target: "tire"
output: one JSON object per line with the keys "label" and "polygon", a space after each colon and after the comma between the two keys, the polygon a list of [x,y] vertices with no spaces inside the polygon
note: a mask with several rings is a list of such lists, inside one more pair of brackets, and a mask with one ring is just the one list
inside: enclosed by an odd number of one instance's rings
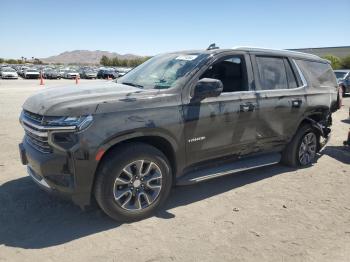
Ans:
{"label": "tire", "polygon": [[340,87],[342,88],[343,96],[344,97],[348,96],[346,94],[346,90],[345,86]]}
{"label": "tire", "polygon": [[[97,203],[104,212],[113,219],[118,221],[129,222],[139,220],[150,216],[165,202],[169,195],[172,185],[172,174],[169,162],[165,155],[160,151],[154,147],[147,144],[139,143],[131,143],[122,146],[113,151],[104,159],[98,170],[94,188],[94,192]],[[140,173],[136,170],[142,170]]]}
{"label": "tire", "polygon": [[[315,161],[316,155],[319,145],[319,138],[317,134],[310,124],[303,124],[298,130],[294,137],[286,147],[282,153],[281,163],[288,166],[295,167],[303,167],[311,165]],[[308,152],[306,155],[309,154],[309,158],[308,161],[305,161],[307,157],[301,158],[300,155],[304,148]],[[305,148],[305,141],[309,139],[312,136],[312,143],[308,144],[306,149]]]}

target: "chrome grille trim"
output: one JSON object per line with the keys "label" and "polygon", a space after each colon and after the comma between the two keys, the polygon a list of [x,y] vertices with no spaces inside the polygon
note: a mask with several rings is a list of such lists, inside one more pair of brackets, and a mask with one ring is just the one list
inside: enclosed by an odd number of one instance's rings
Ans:
{"label": "chrome grille trim", "polygon": [[20,122],[25,132],[25,139],[28,144],[35,149],[43,153],[52,153],[52,148],[49,142],[49,131],[55,132],[56,131],[72,131],[76,130],[76,126],[48,126],[42,125],[45,117],[40,115],[29,112],[30,111],[23,110],[20,118]]}
{"label": "chrome grille trim", "polygon": [[46,130],[45,132],[37,131],[33,129],[30,127],[29,126],[26,122],[23,121],[22,128],[23,126],[24,130],[35,135],[35,136],[42,137],[46,137],[47,139],[48,135],[48,133]]}
{"label": "chrome grille trim", "polygon": [[74,126],[44,126],[33,123],[29,121],[24,118],[22,118],[23,123],[24,123],[39,130],[47,130],[45,131],[52,130],[74,130],[77,128]]}
{"label": "chrome grille trim", "polygon": [[26,140],[28,144],[29,144],[34,148],[39,151],[43,153],[50,153],[52,152],[52,148],[48,145],[44,145],[40,144],[33,139],[28,136],[26,136]]}
{"label": "chrome grille trim", "polygon": [[43,116],[29,112],[30,111],[23,110],[23,112],[24,116],[32,121],[39,123],[41,123],[43,118]]}

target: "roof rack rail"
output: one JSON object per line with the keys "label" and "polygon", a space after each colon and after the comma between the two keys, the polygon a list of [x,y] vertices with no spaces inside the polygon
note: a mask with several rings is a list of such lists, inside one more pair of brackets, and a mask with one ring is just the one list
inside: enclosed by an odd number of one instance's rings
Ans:
{"label": "roof rack rail", "polygon": [[215,43],[212,43],[212,45],[211,43],[207,49],[208,50],[220,49],[218,48],[220,47],[217,47]]}

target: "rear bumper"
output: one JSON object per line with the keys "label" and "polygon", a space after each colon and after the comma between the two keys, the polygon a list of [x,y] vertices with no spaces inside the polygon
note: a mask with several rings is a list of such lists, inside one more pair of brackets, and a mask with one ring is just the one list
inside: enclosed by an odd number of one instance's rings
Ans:
{"label": "rear bumper", "polygon": [[320,142],[320,148],[319,152],[322,152],[326,147],[326,146],[328,143],[331,137],[331,134],[329,134],[324,140]]}
{"label": "rear bumper", "polygon": [[30,75],[28,74],[24,76],[26,77],[24,78],[29,79],[38,79],[39,77],[39,75],[34,74],[36,75]]}
{"label": "rear bumper", "polygon": [[80,76],[78,75],[67,75],[66,78],[69,79],[74,79]]}

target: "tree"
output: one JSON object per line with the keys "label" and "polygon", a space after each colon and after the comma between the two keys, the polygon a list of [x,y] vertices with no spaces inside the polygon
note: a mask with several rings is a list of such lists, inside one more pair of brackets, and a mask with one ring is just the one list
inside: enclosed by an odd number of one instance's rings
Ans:
{"label": "tree", "polygon": [[13,59],[9,59],[4,61],[7,63],[10,64],[17,64],[17,60]]}
{"label": "tree", "polygon": [[0,58],[0,63],[3,63],[4,61],[4,59],[2,58]]}
{"label": "tree", "polygon": [[345,69],[350,69],[350,55],[346,57],[341,60],[341,67]]}
{"label": "tree", "polygon": [[150,58],[152,57],[143,57],[132,59],[119,59],[118,57],[110,58],[106,57],[108,56],[102,56],[101,61],[100,59],[100,64],[104,66],[111,66],[130,67],[135,67],[141,64]]}
{"label": "tree", "polygon": [[332,65],[333,70],[340,69],[342,67],[341,63],[341,59],[339,57],[329,54],[327,56],[326,54],[323,58],[330,61],[331,63],[331,67]]}
{"label": "tree", "polygon": [[102,57],[100,61],[100,65],[101,64],[104,66],[109,66],[110,64],[110,59],[106,56],[105,55],[103,56]]}

